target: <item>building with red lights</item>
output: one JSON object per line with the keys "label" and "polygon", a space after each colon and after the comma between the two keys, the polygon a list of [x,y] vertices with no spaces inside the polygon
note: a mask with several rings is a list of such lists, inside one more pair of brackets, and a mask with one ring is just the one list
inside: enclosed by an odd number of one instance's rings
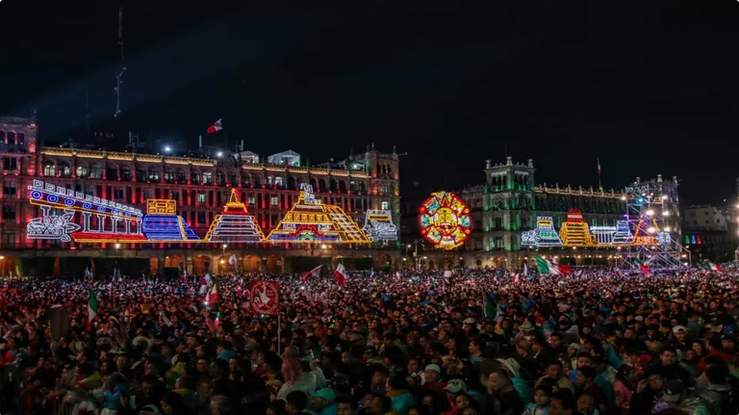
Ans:
{"label": "building with red lights", "polygon": [[[38,144],[38,124],[32,119],[3,116],[0,120],[0,156],[2,160],[2,190],[0,224],[0,274],[44,274],[50,260],[55,273],[65,262],[108,270],[113,257],[117,266],[127,267],[126,263],[148,261],[151,271],[175,268],[193,273],[213,272],[218,273],[239,270],[291,270],[291,263],[302,257],[372,256],[368,248],[353,246],[336,247],[311,244],[270,246],[266,244],[225,246],[209,244],[165,243],[129,245],[103,241],[97,244],[31,239],[26,236],[27,223],[39,215],[39,208],[29,203],[29,188],[35,178],[77,192],[144,210],[148,199],[170,199],[176,201],[176,213],[199,235],[205,235],[215,216],[222,212],[233,188],[266,235],[297,200],[302,184],[312,185],[316,198],[340,207],[361,225],[368,209],[390,209],[396,223],[400,220],[399,161],[396,153],[382,153],[372,148],[338,162],[326,163],[318,167],[301,165],[299,155],[291,151],[276,154],[266,160],[283,160],[283,164],[261,163],[253,152],[227,153],[218,158],[195,158],[76,148],[43,147]],[[228,262],[235,255],[238,263]]]}

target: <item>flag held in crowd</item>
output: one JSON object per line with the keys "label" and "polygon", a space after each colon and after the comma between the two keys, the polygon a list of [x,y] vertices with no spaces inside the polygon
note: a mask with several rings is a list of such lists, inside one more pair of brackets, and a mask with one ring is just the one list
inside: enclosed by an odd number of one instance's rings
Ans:
{"label": "flag held in crowd", "polygon": [[557,275],[567,275],[572,273],[572,268],[568,265],[559,264],[555,264],[548,260],[543,258],[540,256],[536,256],[535,259],[537,267],[540,273],[544,274]]}
{"label": "flag held in crowd", "polygon": [[279,287],[277,282],[273,281],[254,281],[250,287],[252,311],[256,314],[275,315],[279,313]]}
{"label": "flag held in crowd", "polygon": [[342,263],[338,263],[336,270],[334,271],[334,275],[336,282],[340,285],[345,285],[347,281],[347,275],[346,270]]}
{"label": "flag held in crowd", "polygon": [[320,271],[323,265],[321,264],[306,272],[301,276],[301,282],[305,282],[312,278],[316,278],[320,276]]}
{"label": "flag held in crowd", "polygon": [[88,323],[90,323],[94,320],[98,313],[99,307],[97,299],[92,289],[88,289],[88,303],[87,307],[88,313]]}

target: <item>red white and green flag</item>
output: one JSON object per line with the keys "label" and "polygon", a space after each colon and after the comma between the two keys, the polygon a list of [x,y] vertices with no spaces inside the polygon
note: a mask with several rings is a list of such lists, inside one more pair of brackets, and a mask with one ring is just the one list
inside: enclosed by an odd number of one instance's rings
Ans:
{"label": "red white and green flag", "polygon": [[722,270],[721,266],[712,262],[709,261],[708,264],[711,270],[717,272],[721,272]]}
{"label": "red white and green flag", "polygon": [[567,275],[572,273],[572,269],[569,265],[557,264],[553,263],[550,261],[541,257],[542,256],[536,256],[535,261],[538,269],[540,273],[544,274],[557,275]]}
{"label": "red white and green flag", "polygon": [[88,303],[87,307],[88,311],[88,323],[92,322],[98,314],[99,307],[97,299],[94,294],[92,289],[88,289]]}

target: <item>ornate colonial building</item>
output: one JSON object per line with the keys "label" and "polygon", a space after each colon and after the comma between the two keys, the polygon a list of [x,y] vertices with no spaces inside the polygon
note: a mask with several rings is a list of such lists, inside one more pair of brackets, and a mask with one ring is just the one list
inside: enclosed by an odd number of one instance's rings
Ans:
{"label": "ornate colonial building", "polygon": [[[397,153],[382,153],[371,147],[364,153],[350,156],[346,160],[317,167],[301,165],[300,155],[291,151],[276,154],[265,159],[282,163],[259,163],[259,157],[250,152],[222,154],[220,158],[194,158],[75,148],[42,147],[38,145],[38,127],[33,119],[0,117],[0,156],[2,160],[2,190],[0,224],[0,250],[4,263],[0,269],[15,269],[18,257],[69,255],[71,251],[83,251],[91,256],[154,257],[156,267],[187,267],[191,272],[218,271],[225,255],[230,256],[238,248],[240,269],[285,269],[285,256],[306,255],[305,248],[287,249],[273,249],[267,246],[256,247],[238,246],[189,246],[166,243],[132,245],[63,243],[51,240],[31,240],[26,237],[26,225],[31,219],[39,216],[38,208],[28,203],[28,188],[36,178],[80,193],[145,210],[146,199],[170,199],[176,201],[176,212],[196,234],[205,235],[215,216],[222,212],[233,188],[266,234],[274,227],[297,199],[302,183],[311,185],[317,198],[340,207],[361,225],[368,209],[383,209],[392,211],[395,222],[399,223],[399,163]],[[249,251],[262,251],[252,256]]]}
{"label": "ornate colonial building", "polygon": [[[535,180],[535,168],[531,158],[525,163],[516,163],[508,156],[505,162],[494,164],[488,160],[485,167],[485,184],[468,188],[458,193],[470,206],[473,223],[473,233],[465,245],[464,261],[470,266],[506,266],[517,270],[532,253],[529,247],[521,245],[521,234],[537,226],[537,217],[551,217],[553,227],[558,230],[566,220],[570,209],[578,209],[589,226],[615,226],[617,221],[624,219],[627,209],[623,190],[611,190],[555,185],[537,184]],[[648,182],[660,187],[660,194],[667,193],[679,211],[676,179],[666,183],[659,177]],[[608,254],[602,250],[597,252],[563,253],[572,256],[580,262],[606,260]],[[675,217],[673,229],[679,235],[679,218]]]}

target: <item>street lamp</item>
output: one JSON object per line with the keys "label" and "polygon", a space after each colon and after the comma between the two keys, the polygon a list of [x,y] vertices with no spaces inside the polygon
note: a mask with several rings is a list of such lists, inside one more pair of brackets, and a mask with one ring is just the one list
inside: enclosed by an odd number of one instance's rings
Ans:
{"label": "street lamp", "polygon": [[222,158],[224,154],[223,151],[220,150],[216,152],[216,157],[221,158]]}
{"label": "street lamp", "polygon": [[170,154],[172,151],[172,147],[169,145],[165,145],[163,148],[163,152],[166,154]]}
{"label": "street lamp", "polygon": [[114,247],[116,248],[114,249],[119,249],[121,248],[121,244],[119,243],[115,243]]}

